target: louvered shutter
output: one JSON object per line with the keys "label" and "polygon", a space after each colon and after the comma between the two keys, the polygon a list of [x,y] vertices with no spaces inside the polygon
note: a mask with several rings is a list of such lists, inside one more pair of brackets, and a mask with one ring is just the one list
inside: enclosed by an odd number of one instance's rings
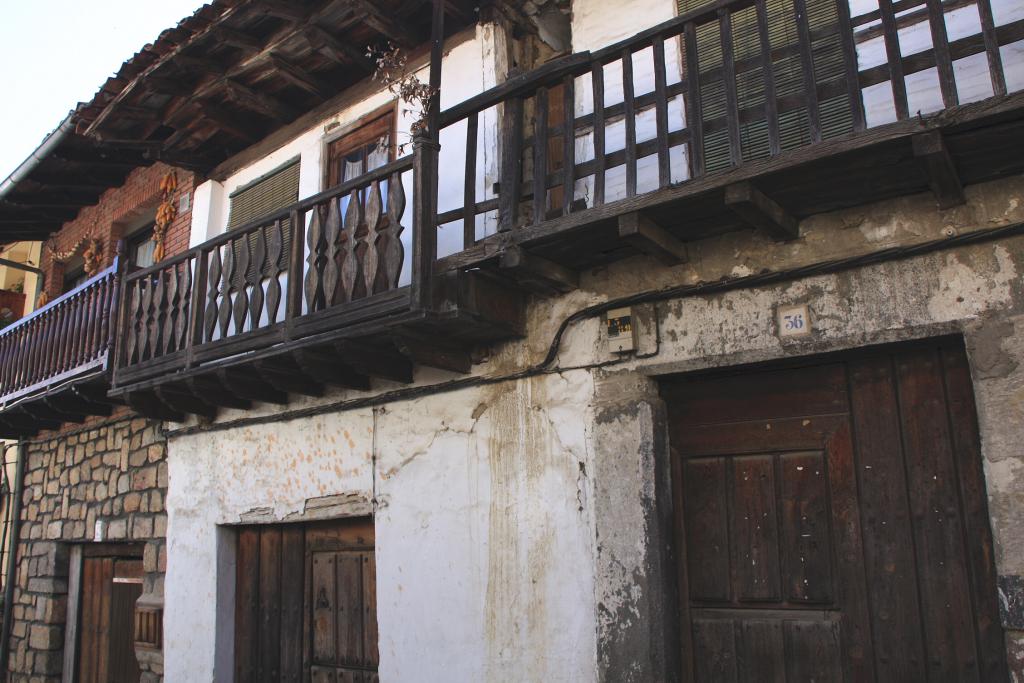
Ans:
{"label": "louvered shutter", "polygon": [[[801,93],[804,87],[798,50],[797,26],[792,0],[767,0],[769,39],[773,54],[786,47],[786,55],[773,57],[772,66],[777,99]],[[820,84],[843,76],[842,52],[838,32],[838,14],[834,0],[807,0],[808,23],[812,34],[828,27],[834,29],[812,41],[815,80]],[[732,13],[732,25],[735,63],[759,59],[760,51],[755,6]],[[819,101],[820,118],[823,138],[837,137],[852,130],[852,118],[847,97],[843,95]],[[779,138],[782,151],[811,143],[806,107],[779,113]],[[721,68],[723,63],[719,24],[716,20],[697,28],[698,59],[701,74]],[[737,98],[740,111],[753,107],[763,108],[765,93],[762,69],[759,63],[737,75]],[[769,157],[767,121],[762,117],[740,125],[740,136],[744,161]],[[705,134],[706,168],[709,172],[729,167],[728,131],[724,129]],[[724,82],[720,79],[709,84],[702,78],[701,92],[704,120],[724,117],[726,109]],[[684,13],[710,5],[714,0],[678,0],[679,13]]]}
{"label": "louvered shutter", "polygon": [[[231,195],[230,202],[228,225],[229,230],[239,227],[287,207],[298,201],[300,163],[295,161]],[[283,234],[281,255],[279,265],[281,269],[287,269],[291,242],[290,219],[285,219],[280,223]],[[252,232],[249,238],[249,248],[250,254],[254,253],[256,233]],[[247,273],[236,273],[236,285],[240,285]],[[236,245],[235,250],[236,263],[240,246]],[[250,258],[250,271],[255,267]],[[271,230],[272,226],[263,230]]]}

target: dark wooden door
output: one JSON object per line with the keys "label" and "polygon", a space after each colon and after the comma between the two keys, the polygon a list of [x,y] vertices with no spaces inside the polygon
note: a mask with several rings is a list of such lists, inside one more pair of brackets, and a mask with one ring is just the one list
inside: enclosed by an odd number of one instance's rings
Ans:
{"label": "dark wooden door", "polygon": [[825,363],[678,379],[666,383],[675,484],[682,648],[687,681],[994,681],[1007,679],[1003,638],[998,619],[994,567],[973,398],[965,355],[956,342],[901,347],[849,356]]}
{"label": "dark wooden door", "polygon": [[136,557],[100,556],[83,557],[80,596],[80,621],[78,627],[78,682],[83,683],[134,683],[140,680],[141,673],[134,649],[134,621],[135,603],[142,592],[142,560]]}
{"label": "dark wooden door", "polygon": [[374,543],[372,519],[337,522],[244,527],[239,529],[236,555],[235,680],[241,683],[255,682],[376,683],[378,664]]}

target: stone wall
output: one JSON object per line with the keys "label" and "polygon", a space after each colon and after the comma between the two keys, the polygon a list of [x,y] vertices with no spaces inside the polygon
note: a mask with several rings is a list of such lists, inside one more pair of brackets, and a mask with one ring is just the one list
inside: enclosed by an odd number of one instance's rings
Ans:
{"label": "stone wall", "polygon": [[[13,624],[9,665],[11,683],[23,681],[44,682],[60,681],[63,662],[71,549],[74,544],[101,541],[107,543],[130,542],[144,544],[144,566],[143,601],[151,605],[162,605],[166,552],[164,539],[166,534],[165,496],[167,487],[166,445],[157,422],[144,419],[116,419],[29,444],[27,451],[16,583],[13,604]],[[163,659],[158,652],[140,652],[144,683],[161,680]]]}

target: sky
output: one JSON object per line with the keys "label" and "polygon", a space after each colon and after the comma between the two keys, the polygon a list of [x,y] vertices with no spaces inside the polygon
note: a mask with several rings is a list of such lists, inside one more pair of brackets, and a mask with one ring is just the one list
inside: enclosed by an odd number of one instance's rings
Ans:
{"label": "sky", "polygon": [[0,107],[0,180],[5,178],[34,151],[46,136],[55,129],[77,103],[90,100],[109,76],[146,44],[155,40],[162,30],[173,26],[204,4],[203,0],[0,0],[0,82],[4,96],[4,106]]}

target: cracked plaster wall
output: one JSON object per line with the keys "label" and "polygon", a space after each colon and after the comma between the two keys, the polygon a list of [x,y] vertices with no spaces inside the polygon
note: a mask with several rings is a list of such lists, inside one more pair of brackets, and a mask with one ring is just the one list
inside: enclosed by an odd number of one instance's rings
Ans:
{"label": "cracked plaster wall", "polygon": [[[234,577],[229,546],[233,539],[220,525],[375,514],[381,680],[589,681],[595,679],[593,548],[587,408],[578,398],[592,394],[589,373],[576,372],[454,394],[441,401],[426,399],[245,429],[174,439],[168,496],[170,556],[166,589],[165,647],[167,681],[211,681],[217,659],[215,633],[220,629],[223,649],[229,646],[232,594],[217,582],[218,573]],[[223,650],[218,681],[227,675]]]}

